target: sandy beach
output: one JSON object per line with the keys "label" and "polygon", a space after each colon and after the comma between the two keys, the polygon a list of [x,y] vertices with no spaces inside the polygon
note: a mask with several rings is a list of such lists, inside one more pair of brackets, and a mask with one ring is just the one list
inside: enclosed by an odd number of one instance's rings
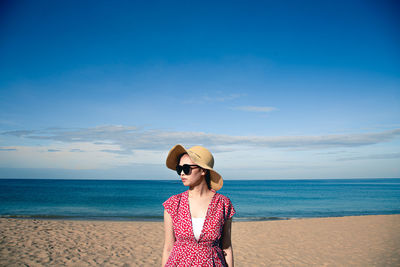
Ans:
{"label": "sandy beach", "polygon": [[[400,215],[376,215],[372,216],[359,216],[328,218],[303,219],[280,221],[234,222],[232,236],[236,266],[400,266]],[[0,266],[160,266],[163,241],[163,224],[158,222],[75,221],[19,219],[0,219]]]}

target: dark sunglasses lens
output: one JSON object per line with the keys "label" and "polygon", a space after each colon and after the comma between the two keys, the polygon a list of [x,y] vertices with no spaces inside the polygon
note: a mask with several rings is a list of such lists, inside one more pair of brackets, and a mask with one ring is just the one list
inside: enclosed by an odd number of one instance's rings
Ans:
{"label": "dark sunglasses lens", "polygon": [[182,171],[182,166],[178,165],[176,166],[176,170],[178,174],[179,175],[180,175]]}
{"label": "dark sunglasses lens", "polygon": [[176,170],[179,176],[180,174],[181,176],[182,169],[185,175],[189,175],[191,169],[190,165],[186,164],[182,165],[184,166],[178,165],[177,164]]}
{"label": "dark sunglasses lens", "polygon": [[191,167],[189,165],[185,164],[182,166],[182,168],[183,170],[186,175],[188,175],[190,173]]}

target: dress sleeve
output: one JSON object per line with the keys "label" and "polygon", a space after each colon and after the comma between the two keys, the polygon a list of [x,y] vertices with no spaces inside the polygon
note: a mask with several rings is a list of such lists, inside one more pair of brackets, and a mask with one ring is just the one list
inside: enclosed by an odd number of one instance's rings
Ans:
{"label": "dress sleeve", "polygon": [[228,220],[232,218],[232,217],[236,212],[229,198],[226,198],[226,200],[224,204],[224,211],[225,209],[224,214],[225,220]]}
{"label": "dress sleeve", "polygon": [[176,214],[177,210],[177,199],[175,195],[169,198],[162,204],[165,210],[170,214],[171,218],[174,218]]}

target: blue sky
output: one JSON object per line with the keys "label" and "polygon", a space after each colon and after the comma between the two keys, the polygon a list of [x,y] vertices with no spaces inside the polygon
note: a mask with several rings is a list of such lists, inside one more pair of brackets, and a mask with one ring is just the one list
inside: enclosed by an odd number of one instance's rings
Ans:
{"label": "blue sky", "polygon": [[213,152],[216,162],[215,169],[228,179],[345,178],[379,178],[400,176],[400,20],[398,16],[399,4],[395,1],[176,1],[3,1],[0,5],[0,178],[174,179],[176,175],[165,167],[165,158],[169,149],[178,142],[188,147],[199,144],[206,146]]}

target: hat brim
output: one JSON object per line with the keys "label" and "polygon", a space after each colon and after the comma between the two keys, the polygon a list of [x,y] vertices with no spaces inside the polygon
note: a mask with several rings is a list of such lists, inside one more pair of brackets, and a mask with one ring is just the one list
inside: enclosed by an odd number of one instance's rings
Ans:
{"label": "hat brim", "polygon": [[211,188],[217,191],[221,189],[223,185],[223,180],[221,175],[217,172],[208,166],[200,162],[198,162],[196,157],[192,157],[191,154],[192,154],[190,150],[186,150],[182,145],[178,144],[173,147],[169,152],[166,161],[166,165],[169,169],[174,170],[176,170],[176,166],[178,165],[178,157],[181,155],[186,153],[191,159],[194,163],[204,169],[206,169],[210,171],[210,180]]}

